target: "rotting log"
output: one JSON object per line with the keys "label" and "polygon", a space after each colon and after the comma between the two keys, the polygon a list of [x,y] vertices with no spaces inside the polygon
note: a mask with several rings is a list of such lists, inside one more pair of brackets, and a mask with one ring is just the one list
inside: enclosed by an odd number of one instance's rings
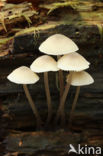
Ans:
{"label": "rotting log", "polygon": [[[40,5],[38,10],[39,14],[36,14],[30,18],[32,22],[28,28],[28,22],[23,16],[16,19],[11,20],[5,19],[5,25],[7,25],[8,30],[7,34],[3,29],[4,29],[0,24],[0,57],[0,79],[0,99],[2,103],[2,109],[4,113],[4,117],[8,118],[8,126],[10,130],[10,135],[4,141],[8,144],[7,149],[10,151],[15,152],[17,151],[25,154],[32,155],[40,156],[44,154],[48,156],[61,155],[66,155],[68,150],[68,145],[71,143],[75,145],[79,143],[84,144],[89,144],[93,146],[102,146],[103,144],[103,100],[103,52],[102,35],[103,29],[102,25],[103,17],[103,11],[102,13],[103,3],[101,2],[97,3],[97,1],[79,1],[81,2],[74,7],[66,4],[61,5],[61,3],[57,4],[52,4]],[[17,85],[11,83],[6,80],[6,76],[14,69],[19,66],[24,65],[30,66],[33,60],[42,54],[38,50],[40,43],[49,36],[55,33],[62,33],[66,35],[72,39],[77,43],[80,48],[80,53],[88,59],[91,63],[90,69],[88,70],[93,76],[96,82],[92,85],[81,88],[81,90],[75,113],[73,120],[73,125],[70,133],[70,130],[67,125],[65,128],[69,132],[63,131],[58,131],[58,127],[54,127],[52,123],[48,129],[49,130],[57,131],[56,133],[50,132],[49,133],[45,132],[38,133],[36,132],[29,132],[25,133],[24,131],[28,131],[35,130],[35,126],[34,117],[30,108],[27,102],[23,91],[22,86]],[[43,76],[44,75],[40,74],[40,80],[37,84],[33,85],[29,85],[30,91],[38,109],[44,121],[46,120],[47,114],[46,100],[44,90],[43,80]],[[56,112],[59,100],[59,91],[57,85],[58,81],[56,82],[56,73],[50,73],[50,85],[53,103],[54,117]],[[75,87],[72,87],[66,103],[66,119],[68,120],[72,102],[74,95]],[[18,4],[18,7],[24,5],[22,4]],[[25,3],[24,7],[29,5]],[[64,73],[65,76],[68,73]],[[51,0],[51,4],[53,1]],[[26,7],[30,9],[32,8]]]}
{"label": "rotting log", "polygon": [[[80,48],[82,52],[82,47],[87,51],[88,51],[87,46],[92,47],[96,48],[96,51],[98,48],[99,53],[102,53],[102,51],[99,47],[103,48],[102,41],[101,42],[102,36],[102,29],[103,13],[102,11],[103,3],[101,2],[84,1],[80,0],[79,2],[75,1],[74,0],[72,5],[72,3],[69,4],[65,2],[56,3],[58,2],[52,2],[48,4],[43,3],[45,4],[39,6],[39,11],[32,9],[32,7],[31,3],[26,3],[16,5],[12,5],[8,4],[8,8],[3,7],[2,14],[6,14],[4,23],[2,20],[1,25],[2,29],[0,32],[0,40],[4,40],[1,47],[0,45],[0,50],[3,57],[3,51],[5,52],[4,55],[7,55],[6,51],[9,49],[10,52],[19,53],[28,53],[32,52],[33,54],[36,49],[37,49],[41,42],[49,36],[55,33],[61,33],[61,32],[74,40],[80,47]],[[10,43],[4,41],[7,40],[8,36],[13,39]],[[2,33],[2,31],[7,24],[7,33],[3,31]],[[15,11],[13,13],[13,6]],[[12,12],[9,15],[8,12]],[[19,8],[21,10],[18,12]],[[5,49],[4,51],[4,47],[6,47]]]}
{"label": "rotting log", "polygon": [[15,26],[17,28],[18,26],[18,30],[16,31],[18,31],[20,27],[19,26],[20,24],[22,29],[23,25],[22,25],[26,20],[27,22],[27,23],[29,26],[32,22],[30,18],[34,16],[37,16],[38,12],[36,11],[32,8],[32,4],[30,3],[22,3],[17,5],[11,4],[6,4],[5,6],[0,13],[0,33],[3,33],[2,30],[3,32],[3,28],[6,32],[8,32],[14,28],[15,30]]}
{"label": "rotting log", "polygon": [[[91,146],[100,146],[102,149],[103,142],[102,137],[103,139],[103,132],[102,134],[103,126],[103,120],[95,120],[89,117],[86,117],[85,115],[81,115],[79,116],[75,116],[75,122],[72,128],[72,131],[71,131],[67,129],[66,131],[62,130],[57,130],[53,132],[49,131],[50,132],[42,132],[44,131],[38,132],[30,132],[16,131],[12,131],[6,139],[7,145],[8,143],[7,150],[13,152],[14,152],[18,151],[18,153],[22,153],[30,155],[33,154],[38,156],[40,153],[43,154],[47,153],[47,156],[50,156],[50,153],[52,153],[52,155],[60,155],[62,154],[64,156],[69,153],[68,152],[69,148],[69,144],[72,144],[76,149],[77,147],[77,145],[80,144],[85,146],[86,144]],[[101,130],[101,134],[97,132]]]}
{"label": "rotting log", "polygon": [[[7,15],[4,24],[8,23],[12,26],[18,18],[17,24],[21,21],[21,17],[24,23],[25,19],[19,14],[26,13],[28,16],[28,12],[34,13],[37,18],[43,21],[40,23],[46,22],[44,24],[40,24],[37,19],[35,22],[38,26],[37,28],[32,20],[31,27],[23,29],[28,25],[23,23],[22,27],[14,26],[15,28],[10,27],[7,33],[0,31],[1,36],[0,37],[0,52],[1,56],[6,55],[6,56],[0,58],[0,78],[1,82],[0,87],[0,96],[11,94],[16,94],[23,93],[22,87],[12,84],[6,80],[6,76],[14,69],[19,66],[24,65],[30,66],[33,60],[41,54],[38,50],[38,46],[39,46],[41,42],[49,36],[55,33],[62,33],[68,36],[74,40],[78,44],[80,48],[79,52],[89,60],[92,64],[89,70],[91,73],[95,72],[94,77],[96,80],[98,76],[98,81],[100,81],[100,85],[95,87],[98,96],[100,96],[102,91],[102,87],[100,87],[102,82],[101,77],[103,64],[102,60],[103,48],[101,37],[102,39],[102,27],[101,23],[103,19],[102,12],[101,8],[103,7],[102,3],[95,3],[83,1],[80,1],[80,3],[77,3],[74,8],[73,5],[65,3],[56,3],[40,5],[41,10],[40,15],[34,11],[31,4],[24,2],[26,3],[16,5],[12,5],[8,4],[8,8],[3,7],[2,11]],[[33,91],[31,86],[31,92],[35,92],[35,89],[38,94],[41,89],[40,86],[42,86],[42,91],[43,93],[42,73],[41,78],[40,84],[35,84]],[[55,95],[54,89],[58,93],[57,83],[54,88],[51,80],[56,77],[52,74],[50,82],[52,94]],[[94,93],[94,88],[91,88],[91,93],[96,94],[96,92]],[[18,7],[21,11],[16,13],[12,10],[18,11]],[[87,87],[86,92],[90,92],[89,87]],[[41,13],[46,13],[45,20],[43,15],[45,15]],[[99,71],[101,75],[95,74]],[[10,16],[7,12],[11,11]],[[12,16],[17,17],[12,19]],[[55,17],[56,14],[56,19]],[[9,34],[9,39],[8,37]],[[3,35],[3,40],[2,38]]]}
{"label": "rotting log", "polygon": [[[8,98],[6,98],[6,102],[9,105],[5,104],[5,99],[4,101],[2,101],[4,104],[4,106],[2,106],[4,111],[9,113],[10,122],[9,127],[17,129],[27,128],[31,127],[35,127],[35,123],[33,119],[34,118],[32,112],[31,108],[29,106],[23,91],[23,88],[19,85],[13,84],[9,82],[6,82],[2,85],[0,85],[1,95],[1,100],[4,96]],[[102,118],[103,108],[103,73],[94,73],[93,76],[95,80],[95,83],[89,86],[81,87],[81,90],[80,95],[78,100],[76,109],[75,113],[78,115],[83,114],[85,114],[86,118],[88,116],[94,119],[97,119]],[[43,76],[40,76],[41,78],[39,82],[37,84],[33,85],[29,85],[29,89],[39,111],[44,121],[46,120],[47,112],[46,98],[45,95],[43,81]],[[53,104],[54,118],[59,102],[59,93],[56,83],[55,74],[51,73],[53,74],[48,75],[51,77],[50,82],[50,86]],[[70,93],[68,96],[66,103],[66,109],[65,107],[66,116],[67,120],[69,117],[69,113],[71,108],[72,100],[73,102],[74,93],[76,88],[71,86]],[[55,82],[55,83],[52,83],[52,81]],[[29,122],[24,122],[27,121]]]}

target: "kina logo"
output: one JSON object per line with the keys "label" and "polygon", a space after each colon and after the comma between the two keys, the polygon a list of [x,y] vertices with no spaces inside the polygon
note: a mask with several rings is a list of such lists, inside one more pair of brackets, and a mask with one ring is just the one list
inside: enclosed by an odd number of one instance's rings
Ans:
{"label": "kina logo", "polygon": [[69,146],[68,154],[73,153],[81,155],[85,155],[90,156],[88,155],[92,156],[90,155],[96,156],[100,156],[102,154],[102,150],[101,147],[94,147],[86,145],[82,146],[81,146],[79,143],[77,149],[75,149],[75,148],[71,143]]}

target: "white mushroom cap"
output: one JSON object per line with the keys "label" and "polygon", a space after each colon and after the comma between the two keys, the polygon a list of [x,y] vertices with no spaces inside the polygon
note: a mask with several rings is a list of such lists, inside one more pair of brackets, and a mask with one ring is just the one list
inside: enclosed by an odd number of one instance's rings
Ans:
{"label": "white mushroom cap", "polygon": [[34,73],[34,72],[30,70],[31,69],[25,66],[22,66],[14,70],[13,71],[13,72],[7,76],[7,79],[11,81],[12,82],[19,84],[32,84],[36,83],[39,79],[38,75]]}
{"label": "white mushroom cap", "polygon": [[47,55],[44,55],[39,57],[35,60],[34,61],[31,65],[30,67],[32,71],[39,73],[51,71],[58,71],[59,69],[57,67],[57,63],[52,57]]}
{"label": "white mushroom cap", "polygon": [[78,53],[76,52],[72,53],[62,56],[58,61],[57,64],[58,68],[63,70],[66,71],[81,71],[86,69],[89,68],[90,63],[82,56]]}
{"label": "white mushroom cap", "polygon": [[53,35],[48,38],[40,45],[39,50],[44,53],[46,54],[53,55],[61,55],[66,54],[77,51],[78,49],[77,45],[69,38],[64,35],[60,34],[57,34]]}
{"label": "white mushroom cap", "polygon": [[[85,72],[86,71],[82,71],[80,72],[73,72],[72,74],[71,85],[74,86],[80,86],[89,85],[93,83],[94,81],[94,80],[89,73]],[[70,73],[67,77],[67,83],[69,81]]]}

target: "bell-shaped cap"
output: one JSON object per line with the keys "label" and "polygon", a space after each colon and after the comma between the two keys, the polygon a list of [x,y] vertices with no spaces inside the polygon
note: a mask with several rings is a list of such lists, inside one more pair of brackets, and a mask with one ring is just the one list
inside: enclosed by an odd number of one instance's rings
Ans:
{"label": "bell-shaped cap", "polygon": [[37,73],[47,72],[52,71],[58,71],[59,69],[57,67],[57,62],[53,59],[55,58],[51,58],[53,57],[46,55],[44,55],[39,57],[35,60],[34,61],[31,65],[30,67],[32,71],[36,72]]}
{"label": "bell-shaped cap", "polygon": [[[82,72],[74,72],[72,73],[71,84],[73,86],[83,86],[92,84],[94,81],[94,80],[90,74],[84,71],[80,71]],[[67,76],[67,81],[66,79],[67,83],[69,82],[70,74]]]}
{"label": "bell-shaped cap", "polygon": [[62,56],[58,61],[57,64],[58,68],[63,70],[66,71],[81,71],[86,69],[89,68],[90,63],[82,56],[78,53],[76,52],[72,53]]}
{"label": "bell-shaped cap", "polygon": [[36,83],[39,79],[38,75],[36,74],[32,71],[31,70],[31,69],[25,66],[22,66],[14,70],[13,71],[13,72],[8,75],[7,78],[9,80],[12,82],[16,83],[17,84],[32,84]]}
{"label": "bell-shaped cap", "polygon": [[54,35],[53,35],[48,38],[40,45],[39,50],[44,53],[46,54],[53,55],[62,55],[70,53],[77,51],[78,51],[78,48],[76,44],[69,38],[64,35],[60,34],[56,34]]}

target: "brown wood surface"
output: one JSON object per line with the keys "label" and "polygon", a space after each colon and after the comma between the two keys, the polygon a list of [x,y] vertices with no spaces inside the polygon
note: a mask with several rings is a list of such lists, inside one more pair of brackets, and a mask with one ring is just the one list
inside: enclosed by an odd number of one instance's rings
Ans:
{"label": "brown wood surface", "polygon": [[[76,1],[71,4],[49,0],[49,4],[48,2],[38,4],[38,9],[32,7],[32,5],[26,2],[14,5],[7,4],[8,8],[2,8],[0,13],[2,12],[4,16],[0,22],[0,126],[1,124],[0,133],[0,151],[2,155],[9,154],[5,156],[17,156],[21,155],[34,156],[54,156],[67,156],[68,146],[71,142],[75,147],[78,143],[91,145],[94,146],[103,146],[103,72],[103,43],[102,45],[103,29],[102,25],[103,17],[103,2],[90,0],[91,1]],[[49,80],[53,106],[53,118],[51,124],[47,127],[43,128],[40,132],[35,132],[35,119],[24,94],[22,86],[11,83],[6,78],[9,73],[14,69],[22,65],[25,65],[29,67],[33,60],[43,54],[38,51],[38,48],[42,41],[51,35],[56,33],[63,33],[75,41],[80,48],[79,53],[83,55],[91,64],[90,68],[87,72],[91,73],[95,81],[93,85],[82,87],[76,109],[72,127],[70,129],[68,126],[69,115],[75,91],[75,87],[71,87],[70,93],[68,96],[65,109],[67,122],[64,128],[60,127],[60,125],[54,126],[53,121],[55,120],[55,116],[58,105],[59,99],[58,78],[57,73],[49,72]],[[43,81],[43,74],[40,74],[40,81],[34,85],[29,85],[28,87],[43,120],[45,123],[47,116],[47,107]],[[68,74],[64,71],[64,78]],[[20,10],[19,13],[16,11]]]}

